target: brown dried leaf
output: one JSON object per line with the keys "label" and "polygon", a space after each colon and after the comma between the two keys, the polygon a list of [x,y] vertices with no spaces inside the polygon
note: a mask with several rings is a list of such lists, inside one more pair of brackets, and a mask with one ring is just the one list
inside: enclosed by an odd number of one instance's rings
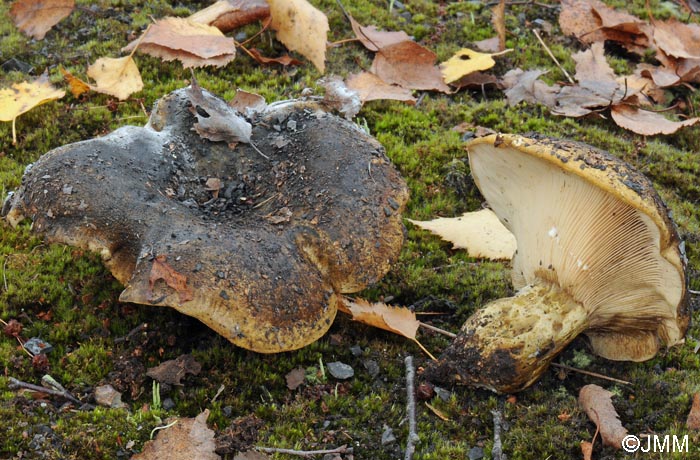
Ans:
{"label": "brown dried leaf", "polygon": [[638,134],[645,135],[672,134],[681,128],[694,125],[700,122],[700,118],[692,118],[682,121],[672,121],[667,119],[663,114],[640,109],[634,106],[626,104],[619,104],[611,107],[611,115],[616,124],[621,127],[629,130]]}
{"label": "brown dried leaf", "polygon": [[582,451],[583,459],[584,460],[592,460],[593,446],[594,445],[590,442],[586,441],[581,441],[580,446]]}
{"label": "brown dried leaf", "polygon": [[579,395],[579,403],[590,419],[597,425],[604,444],[619,450],[622,446],[622,441],[628,432],[622,425],[611,401],[612,393],[597,385],[590,384],[581,388]]}
{"label": "brown dried leaf", "polygon": [[[633,75],[622,76],[617,78],[619,86],[626,89],[630,94],[637,95],[633,97],[627,97],[626,101],[631,103],[634,101],[641,105],[663,104],[667,102],[667,93],[660,86],[653,76],[654,75],[659,78],[660,82],[665,81],[665,76],[655,72],[661,69],[650,65],[641,63],[637,67]],[[673,77],[677,80],[678,78],[674,73]]]}
{"label": "brown dried leaf", "polygon": [[73,11],[75,4],[75,0],[17,0],[12,5],[9,13],[14,23],[22,32],[31,37],[38,40],[43,39],[46,33],[56,24],[69,15]]}
{"label": "brown dried leaf", "polygon": [[305,0],[268,0],[272,19],[271,26],[277,33],[277,39],[285,45],[289,50],[298,52],[311,61],[320,72],[324,74],[325,68],[326,44],[329,27],[326,15],[314,7]]}
{"label": "brown dried leaf", "polygon": [[556,102],[554,106],[550,106],[554,114],[572,117],[579,117],[587,115],[597,109],[602,109],[621,102],[625,98],[633,97],[637,90],[620,83],[606,60],[602,43],[596,42],[587,50],[575,54],[571,57],[576,61],[576,77],[579,82],[578,85],[563,87],[555,97]]}
{"label": "brown dried leaf", "polygon": [[166,361],[157,366],[147,370],[146,375],[159,382],[172,385],[182,385],[181,380],[187,374],[198,375],[201,370],[201,366],[192,355],[186,354],[180,356],[173,360]]}
{"label": "brown dried leaf", "polygon": [[238,89],[232,100],[227,104],[231,107],[235,109],[240,113],[246,115],[264,110],[267,106],[265,98],[257,94]]}
{"label": "brown dried leaf", "polygon": [[[206,422],[210,410],[205,410],[195,418],[181,418],[172,426],[159,430],[155,439],[145,443],[142,452],[131,457],[131,460],[220,460],[220,456],[215,453],[216,444],[214,440],[215,432],[207,427]],[[172,420],[168,419],[166,423]]]}
{"label": "brown dried leaf", "polygon": [[700,430],[700,393],[694,393],[693,398],[692,405],[686,421],[686,426],[688,430]]}
{"label": "brown dried leaf", "polygon": [[209,25],[216,27],[224,33],[259,20],[269,17],[270,12],[268,3],[264,0],[220,0],[215,3],[189,16],[188,19],[198,23]]}
{"label": "brown dried leaf", "polygon": [[559,18],[559,22],[563,35],[573,35],[585,43],[590,43],[605,40],[605,35],[599,30],[601,22],[598,16],[591,13],[594,6],[605,6],[600,0],[579,1],[581,0],[561,0],[561,10]]}
{"label": "brown dried leaf", "polygon": [[600,26],[605,29],[613,29],[619,32],[636,35],[644,35],[646,27],[648,23],[635,16],[630,14],[625,11],[612,8],[599,2],[595,2],[591,7],[593,12],[598,18],[600,22]]}
{"label": "brown dried leaf", "polygon": [[305,378],[306,372],[304,368],[298,367],[287,373],[285,377],[287,386],[291,390],[295,390],[304,382]]}
{"label": "brown dried leaf", "polygon": [[263,56],[259,50],[255,48],[249,50],[250,55],[259,63],[264,65],[273,64],[279,64],[284,66],[295,65],[299,65],[303,64],[300,60],[293,58],[287,54],[279,57],[273,58]]}
{"label": "brown dried leaf", "polygon": [[452,218],[439,218],[429,221],[417,221],[408,219],[408,221],[419,227],[430,231],[445,240],[452,243],[454,248],[462,248],[467,250],[470,256],[477,258],[485,258],[494,260],[511,259],[517,247],[515,237],[498,219],[494,212],[488,209],[465,213],[461,216]]}
{"label": "brown dried leaf", "polygon": [[133,41],[122,50],[131,51],[138,46],[138,51],[153,56],[158,57],[165,61],[180,60],[184,67],[222,66],[227,64],[235,58],[235,43],[233,39],[225,36],[218,28],[211,26],[194,22],[186,18],[169,17],[157,21],[149,27],[143,36]]}
{"label": "brown dried leaf", "polygon": [[482,52],[489,53],[494,53],[499,52],[500,43],[499,37],[495,36],[490,38],[475,42],[474,43],[475,48],[476,48]]}
{"label": "brown dried leaf", "polygon": [[351,75],[347,78],[346,83],[347,87],[355,91],[359,94],[360,99],[363,103],[368,101],[384,99],[404,101],[412,104],[416,103],[416,99],[412,94],[411,90],[400,86],[388,84],[374,74],[369,72],[362,72],[360,73]]}
{"label": "brown dried leaf", "polygon": [[102,93],[114,96],[121,100],[127,99],[132,94],[139,91],[143,88],[143,82],[139,70],[131,56],[127,56],[119,58],[100,58],[88,68],[87,75],[95,81],[95,85],[88,86],[93,90]]}
{"label": "brown dried leaf", "polygon": [[339,310],[351,315],[353,320],[401,335],[412,340],[416,340],[416,333],[420,323],[416,318],[415,313],[406,308],[395,307],[379,302],[371,304],[366,300],[359,298],[352,300],[346,298],[341,302],[339,302]]}
{"label": "brown dried leaf", "polygon": [[179,273],[166,263],[166,255],[159,255],[154,258],[152,267],[149,276],[149,286],[152,291],[156,282],[162,279],[170,288],[174,289],[178,292],[180,303],[192,300],[194,297],[193,289],[187,285],[187,277]]}
{"label": "brown dried leaf", "polygon": [[352,29],[359,41],[368,49],[375,52],[381,49],[394,44],[406,41],[411,41],[410,35],[403,31],[383,31],[379,30],[374,26],[362,26],[350,16],[349,17]]}
{"label": "brown dried leaf", "polygon": [[501,83],[505,89],[505,94],[508,100],[509,106],[514,106],[523,101],[531,103],[540,103],[551,108],[555,107],[556,103],[556,96],[562,88],[558,85],[549,86],[538,78],[547,71],[537,70],[532,70],[524,72],[520,69],[512,69],[503,76]]}
{"label": "brown dried leaf", "polygon": [[[600,86],[596,86],[596,82],[587,81],[590,86],[567,86],[563,87],[556,97],[556,106],[551,109],[552,113],[563,116],[572,117],[581,117],[592,113],[594,109],[606,107],[613,103],[614,93],[617,88],[610,88],[609,85]],[[602,96],[600,93],[609,93]]]}
{"label": "brown dried leaf", "polygon": [[657,87],[669,87],[674,86],[681,82],[681,77],[674,71],[667,68],[646,65],[641,70],[640,74],[652,80]]}
{"label": "brown dried leaf", "polygon": [[492,9],[492,15],[491,20],[495,30],[496,30],[498,39],[498,50],[496,51],[501,51],[505,50],[506,33],[505,20],[505,0],[500,0],[498,4]]}
{"label": "brown dried leaf", "polygon": [[371,67],[371,72],[387,83],[394,84],[410,89],[427,90],[435,90],[445,92],[450,92],[450,88],[444,83],[440,69],[435,65],[437,57],[433,52],[412,41],[404,41],[381,48],[377,53]]}
{"label": "brown dried leaf", "polygon": [[482,88],[487,85],[498,85],[499,80],[496,76],[478,71],[477,72],[473,72],[455,81],[450,83],[450,85],[456,88]]}
{"label": "brown dried leaf", "polygon": [[589,81],[608,81],[617,86],[615,73],[606,60],[604,53],[604,47],[602,42],[597,42],[592,44],[589,49],[573,54],[572,57],[576,63],[576,72],[575,77],[578,82]]}

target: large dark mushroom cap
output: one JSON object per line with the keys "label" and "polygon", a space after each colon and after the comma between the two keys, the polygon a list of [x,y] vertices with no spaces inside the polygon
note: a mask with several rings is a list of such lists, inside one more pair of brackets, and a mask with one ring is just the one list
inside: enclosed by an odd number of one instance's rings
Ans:
{"label": "large dark mushroom cap", "polygon": [[[14,225],[25,216],[33,218],[33,228],[47,239],[98,251],[115,277],[126,286],[119,300],[144,304],[167,306],[196,317],[237,345],[259,352],[277,352],[299,348],[323,336],[335,317],[339,294],[357,291],[381,278],[397,257],[403,241],[401,213],[408,196],[406,185],[385,155],[380,144],[351,123],[327,113],[314,103],[294,102],[273,105],[252,120],[252,143],[231,145],[204,139],[193,130],[196,115],[207,117],[206,107],[192,107],[191,87],[168,94],[158,102],[146,127],[124,127],[104,137],[61,147],[42,156],[26,173],[6,218]],[[203,92],[205,100],[218,103],[210,93]]]}

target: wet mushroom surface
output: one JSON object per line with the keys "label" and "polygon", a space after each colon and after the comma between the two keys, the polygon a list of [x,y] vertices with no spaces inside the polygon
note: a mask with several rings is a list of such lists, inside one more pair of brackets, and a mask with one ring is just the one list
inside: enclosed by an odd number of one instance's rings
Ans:
{"label": "wet mushroom surface", "polygon": [[517,246],[512,263],[512,280],[516,295],[492,301],[466,320],[457,337],[427,373],[435,380],[454,380],[500,392],[515,392],[528,387],[540,377],[554,358],[577,336],[585,333],[594,353],[610,360],[641,361],[650,359],[664,346],[682,344],[689,322],[685,268],[686,262],[684,246],[666,207],[647,178],[624,162],[605,152],[580,143],[543,137],[503,134],[476,139],[468,144],[471,171],[477,186],[500,221],[515,236]]}
{"label": "wet mushroom surface", "polygon": [[355,292],[380,279],[398,256],[404,236],[401,214],[408,197],[406,184],[385,155],[382,146],[354,124],[325,112],[317,103],[292,101],[274,104],[253,116],[250,142],[211,141],[197,133],[197,120],[229,124],[216,109],[224,102],[209,93],[189,87],[177,90],[158,101],[146,127],[123,127],[103,137],[61,147],[44,155],[26,171],[21,188],[13,195],[6,217],[14,226],[25,217],[33,219],[33,229],[49,240],[98,251],[111,272],[125,286],[120,301],[172,307],[200,320],[238,346],[260,352],[278,352],[299,348],[323,336],[335,317],[339,294]]}

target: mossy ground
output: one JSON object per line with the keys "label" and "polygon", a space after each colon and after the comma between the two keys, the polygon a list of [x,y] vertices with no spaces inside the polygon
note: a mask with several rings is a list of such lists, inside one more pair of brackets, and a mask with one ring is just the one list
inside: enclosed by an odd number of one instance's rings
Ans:
{"label": "mossy ground", "polygon": [[[0,433],[0,458],[95,459],[125,458],[140,450],[154,428],[169,416],[193,416],[210,408],[209,424],[222,436],[246,430],[240,428],[255,419],[255,429],[236,442],[308,450],[346,444],[355,446],[355,459],[399,459],[406,437],[403,357],[412,353],[420,366],[428,360],[413,343],[339,317],[327,336],[303,350],[275,355],[257,355],[234,347],[196,321],[169,310],[121,304],[117,301],[121,288],[93,254],[58,245],[47,245],[32,236],[27,222],[16,229],[0,223],[0,318],[21,321],[24,337],[39,336],[53,345],[48,372],[74,394],[89,401],[95,386],[109,382],[122,390],[129,409],[77,410],[56,399],[34,401],[8,388],[8,376],[37,384],[43,374],[10,336],[0,339]],[[460,135],[450,129],[462,121],[506,132],[535,132],[585,141],[628,160],[651,178],[672,210],[687,245],[691,289],[700,290],[700,161],[697,156],[700,132],[696,127],[663,138],[643,138],[621,130],[606,119],[561,119],[536,106],[508,107],[501,92],[491,89],[446,95],[427,93],[417,107],[391,102],[369,102],[359,115],[383,145],[410,185],[412,195],[405,217],[420,219],[453,215],[480,207],[481,199],[469,177]],[[503,434],[503,450],[513,459],[580,458],[579,442],[592,439],[595,428],[577,406],[578,389],[587,382],[613,388],[622,422],[633,433],[688,434],[684,426],[693,393],[700,391],[700,357],[694,350],[700,330],[693,325],[687,343],[644,363],[613,363],[589,355],[584,340],[576,340],[559,361],[633,382],[632,386],[616,385],[593,378],[551,370],[535,386],[511,399],[475,389],[456,387],[449,399],[429,401],[451,420],[442,421],[422,404],[417,408],[420,439],[415,459],[464,459],[471,447],[480,446],[489,454],[493,441],[491,409],[501,409],[509,427]],[[146,88],[123,103],[95,93],[46,104],[18,117],[18,145],[12,146],[10,123],[0,124],[0,190],[3,196],[19,185],[24,167],[47,151],[64,144],[98,136],[126,124],[143,125],[155,99],[186,84],[190,74],[178,65],[140,55],[136,56]],[[401,259],[383,281],[363,294],[423,310],[447,312],[435,324],[454,331],[477,306],[511,291],[507,265],[475,260],[410,225]],[[35,75],[47,70],[55,84],[61,84],[58,64],[83,78],[86,65],[103,56],[118,56],[120,48],[153,17],[190,14],[200,3],[141,2],[133,0],[79,1],[77,10],[38,42],[19,34],[7,19],[8,3],[0,3],[0,62],[15,58],[33,66]],[[446,60],[457,49],[493,35],[490,8],[479,2],[440,3],[413,1],[391,13],[385,1],[356,0],[344,5],[359,22],[388,29],[405,30]],[[564,78],[531,33],[530,22],[541,17],[555,26],[546,40],[566,70],[573,71],[572,53],[580,49],[576,42],[559,34],[555,2],[548,7],[532,4],[507,7],[508,46],[518,51],[501,58],[493,71],[497,76],[514,67],[550,69],[550,82]],[[221,69],[196,70],[200,85],[228,99],[238,87],[261,94],[271,101],[295,97],[321,77],[310,64],[295,68],[261,67],[242,53],[233,63]],[[161,399],[172,399],[173,408],[154,407],[150,380],[144,377],[145,368],[190,352],[203,365],[201,374],[185,378],[183,387],[161,388]],[[371,55],[354,42],[329,49],[328,73],[346,75],[370,66]],[[333,0],[313,1],[330,17],[332,41],[351,37],[351,29]],[[339,383],[319,372],[321,364],[339,360],[354,366],[355,378]],[[308,382],[295,392],[287,389],[284,376],[299,365],[307,370]],[[271,56],[284,50],[267,32],[254,44]],[[447,344],[447,339],[424,332],[420,340],[435,353]],[[689,432],[691,453],[663,458],[699,458],[700,434]],[[651,1],[649,7],[658,18],[674,14],[666,2]],[[648,13],[643,1],[614,3],[644,17]],[[680,88],[673,94],[697,108],[699,94]],[[399,443],[380,444],[385,424],[393,429]],[[1,74],[2,86],[29,78],[24,73]],[[597,458],[623,455],[596,444]],[[126,341],[120,339],[145,322],[147,327]],[[365,367],[371,360],[379,366],[376,377]],[[627,68],[624,59],[614,59],[617,70]],[[257,25],[243,29],[253,35]]]}

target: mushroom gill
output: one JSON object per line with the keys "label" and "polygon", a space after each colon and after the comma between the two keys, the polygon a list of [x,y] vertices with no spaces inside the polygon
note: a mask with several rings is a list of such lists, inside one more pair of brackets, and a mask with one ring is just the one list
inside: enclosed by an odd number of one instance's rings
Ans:
{"label": "mushroom gill", "polygon": [[457,339],[445,352],[432,372],[438,379],[456,372],[464,382],[504,392],[519,391],[537,380],[557,354],[580,333],[587,333],[595,353],[610,359],[640,361],[653,357],[662,345],[671,346],[681,342],[688,324],[688,313],[684,303],[685,291],[684,258],[677,232],[662,202],[647,179],[613,156],[580,143],[541,138],[527,138],[515,135],[499,135],[474,140],[469,146],[471,172],[479,189],[493,211],[517,240],[517,250],[513,259],[512,280],[517,292],[514,297],[494,301],[475,313],[464,325]]}

